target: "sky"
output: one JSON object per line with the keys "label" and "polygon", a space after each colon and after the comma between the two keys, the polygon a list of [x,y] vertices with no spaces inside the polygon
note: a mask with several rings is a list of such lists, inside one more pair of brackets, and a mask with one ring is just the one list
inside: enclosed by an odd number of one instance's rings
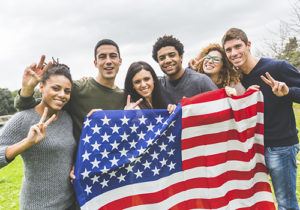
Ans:
{"label": "sky", "polygon": [[49,1],[19,0],[4,1],[0,0],[0,88],[7,88],[12,91],[21,88],[22,76],[26,66],[39,61],[41,54],[46,55],[46,61],[50,61],[52,57],[59,58],[60,63],[65,63],[70,67],[73,79],[79,79],[84,76],[96,76],[98,70],[94,66],[94,47],[99,40],[106,38],[114,40],[119,46],[123,62],[115,82],[122,89],[128,66],[135,61],[146,61],[153,67],[158,75],[163,75],[158,64],[152,58],[152,46],[158,38],[164,35],[172,35],[180,40],[184,45],[184,55],[183,66],[187,66],[188,61],[199,54],[202,49],[210,43],[220,43],[221,38],[229,28],[234,27],[243,29],[252,43],[252,53],[266,49],[263,44],[268,40],[272,40],[276,38],[270,31],[277,31],[281,20],[286,20],[290,17],[292,0],[218,0],[129,0],[53,0]]}

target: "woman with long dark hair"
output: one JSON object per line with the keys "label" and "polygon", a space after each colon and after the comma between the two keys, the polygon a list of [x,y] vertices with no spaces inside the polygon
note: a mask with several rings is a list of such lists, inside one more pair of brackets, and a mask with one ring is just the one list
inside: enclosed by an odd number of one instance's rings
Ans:
{"label": "woman with long dark hair", "polygon": [[135,108],[144,109],[163,109],[167,108],[171,114],[175,110],[176,106],[170,104],[166,105],[162,97],[160,85],[156,74],[152,67],[147,63],[142,61],[138,61],[131,64],[128,70],[126,75],[124,88],[125,90],[124,99],[124,103],[125,109],[137,109]]}

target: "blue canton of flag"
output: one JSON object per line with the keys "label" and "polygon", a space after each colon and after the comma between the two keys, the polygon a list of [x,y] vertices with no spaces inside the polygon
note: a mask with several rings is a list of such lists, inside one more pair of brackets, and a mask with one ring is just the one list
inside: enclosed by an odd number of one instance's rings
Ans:
{"label": "blue canton of flag", "polygon": [[101,196],[122,187],[134,184],[145,182],[154,181],[182,170],[181,155],[181,108],[179,104],[174,113],[170,115],[167,110],[120,110],[100,111],[95,113],[89,118],[85,119],[80,140],[75,167],[75,174],[76,178],[73,183],[80,206],[84,206],[88,202],[96,198],[101,200]]}

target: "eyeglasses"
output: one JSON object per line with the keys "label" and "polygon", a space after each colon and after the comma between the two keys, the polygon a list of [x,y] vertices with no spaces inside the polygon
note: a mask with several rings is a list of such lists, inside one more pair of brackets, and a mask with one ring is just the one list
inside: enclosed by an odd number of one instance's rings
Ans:
{"label": "eyeglasses", "polygon": [[213,63],[216,64],[220,63],[222,61],[222,57],[218,56],[213,56],[206,54],[205,53],[204,57],[207,57],[203,60],[207,62],[210,60],[212,60]]}

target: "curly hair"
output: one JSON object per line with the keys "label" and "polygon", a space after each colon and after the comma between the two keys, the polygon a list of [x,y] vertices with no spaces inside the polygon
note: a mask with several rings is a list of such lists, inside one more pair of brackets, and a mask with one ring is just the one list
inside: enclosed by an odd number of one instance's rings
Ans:
{"label": "curly hair", "polygon": [[[67,65],[60,63],[59,64],[59,59],[55,60],[52,56],[53,63],[47,71],[46,71],[41,80],[41,83],[45,84],[48,79],[49,79],[51,75],[60,75],[64,76],[68,79],[70,80],[71,84],[73,84],[72,78],[69,67]],[[46,65],[45,63],[44,66]]]}
{"label": "curly hair", "polygon": [[[209,45],[203,49],[199,55],[200,58],[204,57],[205,54],[207,54],[212,51],[218,51],[222,56],[223,65],[218,77],[216,84],[218,88],[223,88],[226,86],[230,86],[230,84],[238,84],[236,83],[240,82],[241,76],[242,76],[240,72],[238,72],[228,60],[224,50],[223,49],[219,44],[211,44]],[[204,73],[205,74],[203,67],[203,65],[204,59],[199,65],[196,70],[200,73]]]}
{"label": "curly hair", "polygon": [[165,35],[162,37],[158,38],[156,42],[153,46],[152,54],[152,58],[157,62],[158,62],[157,53],[161,48],[168,46],[173,46],[178,52],[179,56],[183,55],[184,51],[184,47],[182,43],[177,39],[171,35]]}
{"label": "curly hair", "polygon": [[166,108],[163,99],[161,92],[160,84],[154,70],[153,69],[148,63],[142,61],[136,62],[135,62],[131,64],[127,72],[126,78],[125,79],[124,90],[124,94],[123,103],[126,107],[127,97],[129,94],[131,97],[131,101],[134,102],[138,101],[142,96],[137,93],[133,86],[132,78],[139,72],[143,70],[150,72],[154,81],[154,88],[152,94],[152,106],[144,99],[138,106],[142,109],[162,109]]}

